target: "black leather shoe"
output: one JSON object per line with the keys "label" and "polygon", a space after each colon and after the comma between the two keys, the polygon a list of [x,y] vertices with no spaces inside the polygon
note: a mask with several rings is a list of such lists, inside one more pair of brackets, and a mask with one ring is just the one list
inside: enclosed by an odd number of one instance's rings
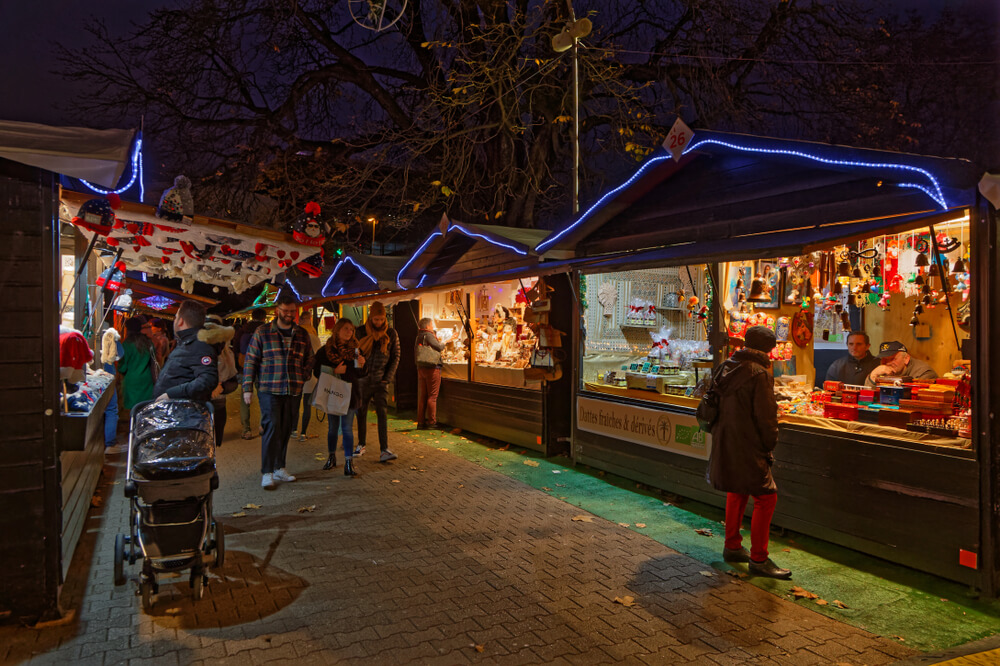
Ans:
{"label": "black leather shoe", "polygon": [[737,549],[730,549],[724,548],[723,553],[723,558],[725,562],[732,563],[746,563],[750,561],[749,551],[744,547]]}
{"label": "black leather shoe", "polygon": [[336,456],[331,454],[323,466],[322,470],[329,470],[337,467]]}
{"label": "black leather shoe", "polygon": [[357,477],[361,475],[356,471],[354,467],[352,458],[345,459],[344,471],[344,475],[350,477]]}
{"label": "black leather shoe", "polygon": [[792,578],[792,572],[787,569],[783,569],[777,566],[772,560],[769,559],[764,562],[760,563],[751,560],[748,567],[750,575],[786,580]]}

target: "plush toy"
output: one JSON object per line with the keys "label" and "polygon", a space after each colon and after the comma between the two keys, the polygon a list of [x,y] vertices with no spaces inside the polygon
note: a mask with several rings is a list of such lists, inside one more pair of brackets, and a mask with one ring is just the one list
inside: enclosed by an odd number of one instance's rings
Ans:
{"label": "plush toy", "polygon": [[305,205],[304,212],[292,223],[292,234],[295,241],[303,245],[315,247],[322,247],[329,232],[329,226],[318,218],[322,210],[317,202],[310,202]]}

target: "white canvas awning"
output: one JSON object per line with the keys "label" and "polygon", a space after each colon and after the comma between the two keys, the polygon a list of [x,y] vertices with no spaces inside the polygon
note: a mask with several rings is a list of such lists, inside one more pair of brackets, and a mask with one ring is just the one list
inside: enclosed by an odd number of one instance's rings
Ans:
{"label": "white canvas awning", "polygon": [[136,131],[119,129],[99,130],[75,127],[57,127],[31,123],[0,120],[0,157],[75,178],[84,179],[105,187],[112,188],[116,186],[124,170],[131,160],[131,149]]}

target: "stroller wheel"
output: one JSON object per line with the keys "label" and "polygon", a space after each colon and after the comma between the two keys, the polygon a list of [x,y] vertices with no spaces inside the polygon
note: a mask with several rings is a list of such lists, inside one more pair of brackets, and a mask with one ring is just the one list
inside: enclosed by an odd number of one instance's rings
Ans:
{"label": "stroller wheel", "polygon": [[213,521],[214,543],[215,556],[213,568],[217,569],[223,567],[225,559],[224,528],[222,524],[217,521]]}
{"label": "stroller wheel", "polygon": [[198,601],[203,598],[205,577],[203,574],[198,571],[192,571],[191,580],[190,579],[191,592],[193,601]]}
{"label": "stroller wheel", "polygon": [[114,547],[114,586],[122,586],[126,581],[124,570],[125,546],[125,537],[121,534],[116,535]]}
{"label": "stroller wheel", "polygon": [[154,594],[153,583],[151,580],[145,579],[140,582],[140,592],[143,610],[147,613],[151,613],[154,602]]}

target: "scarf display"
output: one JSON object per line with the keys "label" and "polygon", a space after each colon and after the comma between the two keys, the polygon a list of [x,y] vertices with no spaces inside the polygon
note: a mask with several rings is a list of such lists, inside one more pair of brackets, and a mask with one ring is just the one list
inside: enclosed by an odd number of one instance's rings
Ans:
{"label": "scarf display", "polygon": [[387,354],[389,341],[387,320],[380,328],[375,328],[369,319],[364,326],[365,334],[360,341],[360,347],[362,355],[368,358],[375,344],[378,343],[380,353],[384,355]]}

